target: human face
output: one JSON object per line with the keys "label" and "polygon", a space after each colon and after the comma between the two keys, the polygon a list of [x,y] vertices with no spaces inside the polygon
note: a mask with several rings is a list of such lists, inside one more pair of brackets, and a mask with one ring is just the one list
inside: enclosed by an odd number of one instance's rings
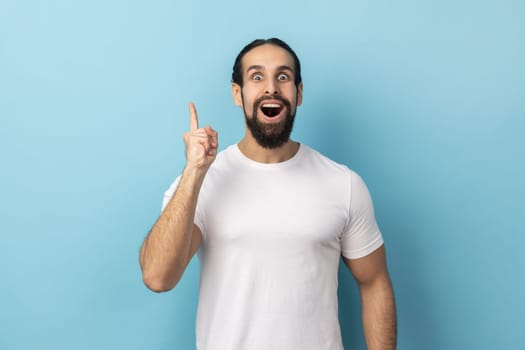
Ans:
{"label": "human face", "polygon": [[271,44],[266,44],[254,48],[245,54],[242,60],[242,66],[243,86],[233,83],[232,91],[235,104],[243,108],[246,120],[246,125],[252,136],[261,147],[268,148],[278,148],[288,141],[293,125],[297,106],[302,103],[302,82],[297,87],[294,81],[295,70],[293,58],[285,49]]}

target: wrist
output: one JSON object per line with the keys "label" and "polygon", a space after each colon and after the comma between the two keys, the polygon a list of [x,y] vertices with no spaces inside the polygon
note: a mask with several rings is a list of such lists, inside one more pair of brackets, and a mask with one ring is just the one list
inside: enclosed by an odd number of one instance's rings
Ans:
{"label": "wrist", "polygon": [[189,165],[190,164],[186,164],[186,165],[182,172],[182,179],[188,180],[192,182],[192,183],[201,184],[206,174],[207,170],[207,168],[198,167]]}

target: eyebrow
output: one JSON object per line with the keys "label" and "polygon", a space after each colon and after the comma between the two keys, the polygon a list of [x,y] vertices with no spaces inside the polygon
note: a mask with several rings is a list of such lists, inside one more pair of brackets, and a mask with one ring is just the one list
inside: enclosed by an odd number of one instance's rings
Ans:
{"label": "eyebrow", "polygon": [[[252,70],[265,70],[265,67],[261,65],[252,65],[247,68],[246,72],[248,72]],[[278,69],[276,70],[281,71],[286,70],[292,72],[290,73],[294,73],[293,69],[290,67],[286,65],[282,65],[276,68]]]}

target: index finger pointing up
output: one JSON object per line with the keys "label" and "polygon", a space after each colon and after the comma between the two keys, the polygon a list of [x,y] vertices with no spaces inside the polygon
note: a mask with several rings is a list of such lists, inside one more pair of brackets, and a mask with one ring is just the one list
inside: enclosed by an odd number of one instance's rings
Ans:
{"label": "index finger pointing up", "polygon": [[197,113],[195,105],[191,102],[189,103],[190,117],[190,131],[193,131],[198,129],[198,120]]}

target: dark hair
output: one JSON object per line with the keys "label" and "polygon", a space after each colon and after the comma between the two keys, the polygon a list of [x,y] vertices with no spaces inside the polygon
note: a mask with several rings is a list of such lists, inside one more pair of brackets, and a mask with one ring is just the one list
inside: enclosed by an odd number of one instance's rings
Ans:
{"label": "dark hair", "polygon": [[270,38],[268,39],[257,39],[253,41],[244,47],[240,52],[236,58],[234,64],[232,74],[232,83],[236,83],[242,87],[243,78],[242,71],[242,60],[245,55],[251,50],[257,47],[265,44],[269,44],[277,46],[282,48],[286,50],[292,57],[294,61],[295,69],[295,78],[294,82],[297,87],[302,80],[301,73],[301,68],[299,60],[295,52],[291,48],[290,46],[283,41],[277,38]]}

